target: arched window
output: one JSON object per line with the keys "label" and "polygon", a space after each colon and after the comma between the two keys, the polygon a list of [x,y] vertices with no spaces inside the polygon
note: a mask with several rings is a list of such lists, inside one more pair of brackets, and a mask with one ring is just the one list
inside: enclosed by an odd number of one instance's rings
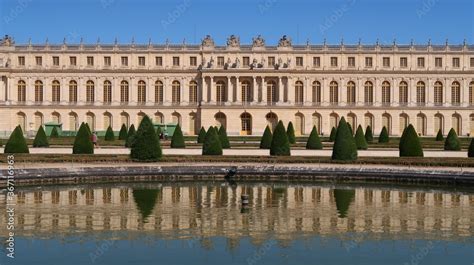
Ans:
{"label": "arched window", "polygon": [[417,105],[422,106],[424,106],[426,102],[426,93],[425,89],[426,87],[424,82],[420,81],[419,81],[416,86],[416,99]]}
{"label": "arched window", "polygon": [[78,129],[78,117],[76,113],[72,112],[70,112],[69,115],[69,130],[72,131],[77,131]]}
{"label": "arched window", "polygon": [[[321,104],[321,83],[318,81],[314,81],[312,87],[312,102],[314,105],[318,105]],[[318,131],[319,133],[319,130]]]}
{"label": "arched window", "polygon": [[121,94],[120,99],[121,97],[121,103],[128,103],[129,101],[129,83],[127,81],[123,80],[122,82],[121,80],[120,88]]}
{"label": "arched window", "polygon": [[138,83],[138,103],[141,104],[145,104],[146,102],[146,85],[145,81],[141,80]]}
{"label": "arched window", "polygon": [[338,103],[338,83],[336,81],[332,81],[331,83],[330,81],[330,104],[337,105]]}
{"label": "arched window", "polygon": [[367,128],[369,125],[373,133],[374,129],[374,117],[371,113],[367,113],[364,115],[365,123],[365,128],[363,129],[367,129]]}
{"label": "arched window", "polygon": [[407,105],[408,103],[408,86],[407,82],[403,81],[399,83],[399,104],[402,105]]}
{"label": "arched window", "polygon": [[95,100],[95,93],[94,82],[90,80],[86,82],[86,102],[89,103],[93,103]]}
{"label": "arched window", "polygon": [[347,122],[350,126],[352,130],[352,132],[354,135],[357,128],[357,116],[353,113],[349,113],[347,116]]}
{"label": "arched window", "polygon": [[302,105],[304,101],[304,91],[303,82],[299,81],[298,80],[295,84],[295,104]]}
{"label": "arched window", "polygon": [[252,92],[250,84],[248,81],[243,81],[241,84],[242,91],[241,93],[242,99],[242,103],[245,104],[249,104],[252,100]]}
{"label": "arched window", "polygon": [[109,126],[112,127],[113,127],[112,122],[113,118],[112,120],[112,114],[108,112],[105,112],[103,118],[104,118],[103,125],[103,129],[106,130],[107,130]]}
{"label": "arched window", "polygon": [[103,99],[104,103],[109,104],[112,102],[112,85],[110,81],[109,80],[105,80],[103,86],[104,90],[103,91]]}
{"label": "arched window", "polygon": [[197,115],[195,112],[191,112],[190,114],[189,112],[189,125],[188,134],[191,135],[195,135],[199,132],[197,130],[198,126],[198,122]]}
{"label": "arched window", "polygon": [[124,112],[123,112],[119,115],[121,115],[121,124],[125,124],[128,129],[131,125],[130,124],[130,117],[128,113]]}
{"label": "arched window", "polygon": [[198,95],[197,82],[195,81],[190,81],[189,86],[189,103],[194,104],[196,104],[198,101]]}
{"label": "arched window", "polygon": [[318,113],[314,113],[312,116],[312,123],[314,127],[315,125],[318,134],[322,134],[322,127],[321,123],[322,119],[320,114]]}
{"label": "arched window", "polygon": [[69,83],[69,102],[72,103],[77,103],[77,82],[75,80],[71,80]]}
{"label": "arched window", "polygon": [[452,105],[460,105],[460,83],[456,81],[452,83],[451,90],[451,97]]}
{"label": "arched window", "polygon": [[158,112],[156,112],[155,115],[155,123],[162,124],[164,123],[164,117],[162,113]]}
{"label": "arched window", "polygon": [[472,81],[471,83],[470,81],[469,88],[469,103],[470,105],[474,105],[474,81]]}
{"label": "arched window", "polygon": [[354,82],[353,81],[349,81],[347,84],[347,103],[350,105],[354,105],[356,101],[356,86]]}
{"label": "arched window", "polygon": [[400,113],[399,120],[399,125],[400,135],[404,134],[403,133],[403,132],[408,125],[409,123],[409,118],[407,114],[403,113],[401,115]]}
{"label": "arched window", "polygon": [[299,112],[295,114],[295,134],[299,136],[300,135],[304,135],[305,133],[305,128],[304,126],[305,122],[305,118],[303,114]]}
{"label": "arched window", "polygon": [[332,128],[337,128],[338,126],[339,120],[339,116],[335,113],[331,113],[330,116],[330,127],[332,131]]}
{"label": "arched window", "polygon": [[38,80],[36,80],[35,83],[35,102],[38,103],[42,103],[43,101],[43,85],[42,81]]}
{"label": "arched window", "polygon": [[269,81],[267,84],[267,104],[270,105],[274,105],[277,101],[276,93],[277,93],[276,85],[274,81]]}
{"label": "arched window", "polygon": [[372,105],[374,101],[373,98],[373,83],[369,81],[366,81],[364,87],[364,101],[366,105]]}
{"label": "arched window", "polygon": [[95,116],[92,112],[88,112],[86,115],[86,122],[91,130],[91,131],[95,131]]}
{"label": "arched window", "polygon": [[443,85],[440,81],[436,81],[434,85],[434,103],[436,106],[440,106],[443,105]]}
{"label": "arched window", "polygon": [[392,130],[391,122],[391,118],[390,114],[386,113],[385,112],[382,116],[382,126],[386,128],[389,135],[393,134],[392,133],[391,128]]}
{"label": "arched window", "polygon": [[242,114],[241,113],[240,119],[241,117],[241,135],[251,135],[252,133],[252,118],[250,114],[246,112]]}
{"label": "arched window", "polygon": [[214,117],[216,122],[216,126],[221,127],[221,126],[225,128],[226,128],[227,123],[226,120],[226,115],[224,113],[220,112],[216,113]]}
{"label": "arched window", "polygon": [[155,83],[155,103],[162,104],[163,102],[163,85],[162,81],[158,80]]}
{"label": "arched window", "polygon": [[273,132],[277,125],[278,121],[278,117],[275,113],[271,112],[269,112],[266,116],[267,124],[272,131]]}
{"label": "arched window", "polygon": [[435,136],[441,129],[441,133],[444,134],[444,118],[442,114],[438,113],[434,115],[434,132]]}
{"label": "arched window", "polygon": [[26,116],[23,112],[19,112],[18,114],[17,112],[17,123],[21,128],[24,134],[26,132],[27,126],[26,128],[27,124],[27,121]]}
{"label": "arched window", "polygon": [[181,115],[177,112],[173,112],[171,116],[172,120],[172,123],[177,124],[181,126]]}
{"label": "arched window", "polygon": [[57,103],[60,102],[60,84],[58,80],[54,80],[52,83],[52,101],[53,103]]}
{"label": "arched window", "polygon": [[462,134],[462,120],[460,115],[456,113],[452,115],[452,128],[456,131],[457,135],[461,136]]}
{"label": "arched window", "polygon": [[19,103],[23,103],[26,102],[26,85],[25,81],[21,80],[19,80],[18,83],[18,96],[17,100]]}
{"label": "arched window", "polygon": [[388,81],[384,81],[382,84],[382,104],[386,106],[390,105],[391,101],[391,87],[389,82]]}
{"label": "arched window", "polygon": [[172,104],[180,104],[181,100],[181,93],[180,88],[181,90],[180,83],[180,82],[175,80],[175,81],[172,82]]}
{"label": "arched window", "polygon": [[420,113],[417,116],[417,126],[416,130],[418,134],[422,136],[426,135],[426,125],[427,127],[426,120],[426,116],[424,114]]}
{"label": "arched window", "polygon": [[42,126],[44,121],[43,116],[44,115],[40,112],[36,112],[34,115],[34,130],[38,130],[40,126]]}
{"label": "arched window", "polygon": [[143,119],[146,115],[145,113],[141,112],[139,112],[137,116],[137,123],[139,127],[140,125],[140,124]]}

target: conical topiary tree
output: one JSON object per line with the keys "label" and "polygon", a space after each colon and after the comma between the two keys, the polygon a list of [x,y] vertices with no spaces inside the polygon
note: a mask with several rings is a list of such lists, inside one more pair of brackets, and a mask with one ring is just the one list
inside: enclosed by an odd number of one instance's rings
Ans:
{"label": "conical topiary tree", "polygon": [[104,140],[107,141],[114,141],[115,139],[114,131],[113,130],[111,126],[108,126],[108,127],[105,134]]}
{"label": "conical topiary tree", "polygon": [[94,147],[91,139],[91,135],[88,129],[87,123],[82,123],[76,135],[73,146],[73,154],[93,154],[94,152]]}
{"label": "conical topiary tree", "polygon": [[354,131],[351,125],[351,124],[346,122],[348,126],[349,130],[350,128],[351,135],[354,135]]}
{"label": "conical topiary tree", "polygon": [[43,128],[43,126],[40,126],[37,132],[33,142],[33,147],[49,147],[49,143],[45,132]]}
{"label": "conical topiary tree", "polygon": [[286,131],[289,143],[291,144],[295,144],[296,142],[296,140],[294,128],[292,123],[291,120],[288,124],[287,131]]}
{"label": "conical topiary tree", "polygon": [[54,126],[51,132],[50,137],[51,138],[59,138],[59,134],[56,126]]}
{"label": "conical topiary tree", "polygon": [[219,130],[218,131],[219,140],[220,140],[222,148],[225,149],[226,149],[230,148],[230,144],[226,131],[227,130],[223,127],[225,126],[220,126]]}
{"label": "conical topiary tree", "polygon": [[468,150],[468,157],[474,157],[474,138],[472,139],[471,140]]}
{"label": "conical topiary tree", "polygon": [[356,131],[355,138],[356,145],[358,150],[366,150],[368,147],[367,141],[366,141],[364,133],[362,128],[361,125],[359,125]]}
{"label": "conical topiary tree", "polygon": [[271,144],[273,136],[271,130],[268,125],[267,125],[262,136],[260,144],[260,149],[269,149],[271,148]]}
{"label": "conical topiary tree", "polygon": [[313,126],[312,130],[308,138],[306,145],[306,149],[316,150],[320,150],[323,149],[323,146],[320,139],[317,131],[316,126]]}
{"label": "conical topiary tree", "polygon": [[9,138],[5,146],[4,151],[5,154],[13,153],[29,153],[29,149],[26,143],[26,141],[23,135],[23,132],[20,126],[17,126],[12,133]]}
{"label": "conical topiary tree", "polygon": [[130,156],[133,160],[150,162],[157,161],[162,157],[162,151],[159,138],[156,135],[155,129],[153,124],[149,117],[145,115],[140,123],[138,129],[134,135],[132,135],[133,139],[131,145],[131,149]]}
{"label": "conical topiary tree", "polygon": [[282,121],[280,120],[277,125],[274,131],[270,150],[270,155],[275,156],[289,156],[291,155],[289,139],[288,138],[287,132],[286,132]]}
{"label": "conical topiary tree", "polygon": [[124,124],[123,123],[119,132],[119,136],[118,139],[121,140],[126,140],[128,135],[127,126]]}
{"label": "conical topiary tree", "polygon": [[439,129],[436,136],[435,140],[438,141],[443,141],[444,139],[441,129]]}
{"label": "conical topiary tree", "polygon": [[92,132],[90,127],[88,123],[85,123],[86,128],[89,135],[90,137],[92,134]]}
{"label": "conical topiary tree", "polygon": [[444,150],[451,151],[460,151],[461,149],[461,145],[456,132],[453,128],[451,128],[446,138],[444,145]]}
{"label": "conical topiary tree", "polygon": [[134,137],[136,133],[135,126],[132,124],[129,129],[125,143],[125,147],[131,147],[133,143]]}
{"label": "conical topiary tree", "polygon": [[179,124],[178,123],[173,134],[171,141],[170,147],[173,148],[185,148],[185,143],[183,134]]}
{"label": "conical topiary tree", "polygon": [[204,127],[201,127],[201,128],[198,135],[197,139],[197,143],[203,143],[206,135],[206,131]]}
{"label": "conical topiary tree", "polygon": [[365,136],[365,140],[366,138],[367,143],[369,143],[373,142],[373,134],[371,126],[370,125],[366,127]]}
{"label": "conical topiary tree", "polygon": [[389,141],[389,137],[388,132],[386,127],[384,126],[382,129],[378,139],[379,144],[380,143],[388,143]]}
{"label": "conical topiary tree", "polygon": [[331,130],[330,134],[329,139],[330,142],[334,142],[336,137],[337,130],[336,127],[333,127]]}
{"label": "conical topiary tree", "polygon": [[207,131],[204,140],[202,148],[202,155],[222,155],[223,153],[222,147],[219,138],[218,134],[216,131],[215,127],[211,126]]}
{"label": "conical topiary tree", "polygon": [[340,121],[338,126],[334,144],[333,148],[332,157],[333,160],[350,161],[356,160],[358,155],[357,152],[357,148],[354,137],[353,137],[348,125],[343,116]]}
{"label": "conical topiary tree", "polygon": [[400,139],[399,148],[399,156],[402,157],[423,157],[423,150],[418,136],[415,129],[414,129],[413,125],[409,124],[409,126],[404,129],[402,136]]}

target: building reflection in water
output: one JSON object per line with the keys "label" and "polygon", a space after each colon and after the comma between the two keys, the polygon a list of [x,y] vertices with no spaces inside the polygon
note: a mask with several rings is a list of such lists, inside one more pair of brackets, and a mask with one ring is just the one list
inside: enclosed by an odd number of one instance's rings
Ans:
{"label": "building reflection in water", "polygon": [[[230,248],[237,247],[241,238],[248,238],[258,246],[271,237],[283,245],[288,244],[296,237],[313,236],[342,236],[352,234],[361,234],[372,239],[430,239],[457,240],[470,239],[474,230],[474,193],[452,193],[448,191],[436,190],[419,191],[414,188],[407,189],[399,188],[388,189],[357,186],[302,185],[276,186],[272,184],[260,184],[242,185],[232,188],[224,183],[174,183],[170,184],[140,184],[76,187],[50,187],[17,189],[16,204],[16,224],[15,231],[18,236],[47,238],[68,237],[72,235],[106,237],[109,232],[117,232],[118,237],[132,238],[146,235],[166,239],[198,239],[200,245],[207,248],[212,247],[210,237],[226,237]],[[249,194],[249,210],[241,212],[240,194]],[[6,234],[6,215],[0,215],[0,233]],[[0,197],[1,205],[5,205],[5,192]]]}

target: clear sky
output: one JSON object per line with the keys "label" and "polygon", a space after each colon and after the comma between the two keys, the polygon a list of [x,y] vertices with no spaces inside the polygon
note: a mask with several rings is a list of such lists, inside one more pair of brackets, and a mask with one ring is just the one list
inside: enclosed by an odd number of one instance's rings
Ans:
{"label": "clear sky", "polygon": [[163,43],[167,38],[174,43],[182,43],[184,38],[189,43],[198,43],[207,34],[211,34],[218,44],[224,44],[228,36],[232,34],[240,36],[243,43],[249,43],[254,36],[261,34],[269,44],[275,44],[283,34],[289,35],[295,43],[305,44],[308,38],[312,43],[322,43],[326,37],[328,43],[337,44],[344,38],[344,43],[357,43],[360,37],[363,43],[373,43],[379,38],[380,43],[391,44],[396,37],[398,43],[409,43],[411,39],[420,44],[426,44],[431,37],[433,43],[444,44],[446,39],[451,43],[462,43],[465,38],[470,44],[474,43],[474,0],[154,0],[0,0],[0,35],[8,34],[13,36],[17,43],[27,43],[30,37],[33,43],[44,43],[47,37],[50,43],[61,43],[65,37],[69,43],[78,43],[82,36],[87,43],[95,43],[100,36],[101,42],[112,43],[117,36],[120,43],[130,43],[133,36],[137,43],[147,43],[150,37],[154,43]]}

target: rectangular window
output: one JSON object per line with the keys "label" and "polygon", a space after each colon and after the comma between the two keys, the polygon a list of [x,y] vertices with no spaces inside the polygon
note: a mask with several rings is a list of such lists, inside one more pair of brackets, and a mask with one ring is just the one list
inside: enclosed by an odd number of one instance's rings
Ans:
{"label": "rectangular window", "polygon": [[401,57],[400,60],[400,67],[403,68],[407,68],[408,66],[408,61],[407,57]]}
{"label": "rectangular window", "polygon": [[156,66],[160,66],[160,68],[163,64],[163,61],[161,56],[157,56],[156,58],[155,56],[155,64]]}
{"label": "rectangular window", "polygon": [[144,56],[140,56],[139,58],[138,56],[138,62],[139,66],[145,66],[145,57]]}
{"label": "rectangular window", "polygon": [[121,59],[121,65],[124,66],[128,66],[128,57],[126,56],[122,56]]}
{"label": "rectangular window", "polygon": [[320,57],[313,57],[313,66],[319,68],[320,66]]}
{"label": "rectangular window", "polygon": [[193,56],[191,57],[190,58],[190,66],[197,66],[197,57]]}
{"label": "rectangular window", "polygon": [[76,66],[77,64],[77,58],[75,56],[71,56],[69,57],[70,61],[70,65],[72,66]]}
{"label": "rectangular window", "polygon": [[471,57],[470,60],[470,67],[474,67],[474,57]]}
{"label": "rectangular window", "polygon": [[275,57],[268,57],[268,67],[274,67],[275,65]]}
{"label": "rectangular window", "polygon": [[250,64],[250,58],[248,57],[243,57],[243,65],[244,67],[248,67]]}
{"label": "rectangular window", "polygon": [[40,56],[36,56],[35,59],[37,67],[38,66],[42,66],[42,57]]}
{"label": "rectangular window", "polygon": [[436,57],[435,60],[435,66],[436,68],[440,68],[443,67],[442,58],[440,57]]}
{"label": "rectangular window", "polygon": [[92,56],[88,56],[87,59],[87,66],[93,66],[94,64],[94,58]]}
{"label": "rectangular window", "polygon": [[331,57],[330,59],[330,63],[331,67],[337,67],[338,65],[338,58],[336,57]]}
{"label": "rectangular window", "polygon": [[453,68],[459,68],[460,66],[460,59],[459,57],[455,57],[451,60],[453,61]]}
{"label": "rectangular window", "polygon": [[390,62],[390,57],[383,57],[383,67],[390,67],[391,63]]}
{"label": "rectangular window", "polygon": [[372,57],[365,57],[365,67],[372,67],[373,65],[373,61]]}
{"label": "rectangular window", "polygon": [[104,59],[104,66],[111,66],[111,57],[109,56],[105,56]]}
{"label": "rectangular window", "polygon": [[222,56],[218,56],[217,59],[217,66],[220,67],[224,67],[224,57]]}
{"label": "rectangular window", "polygon": [[23,56],[19,56],[18,59],[18,65],[21,66],[25,66],[25,57]]}
{"label": "rectangular window", "polygon": [[299,67],[303,67],[303,57],[296,57],[296,66]]}
{"label": "rectangular window", "polygon": [[348,67],[355,67],[355,57],[348,57]]}
{"label": "rectangular window", "polygon": [[179,66],[180,64],[179,58],[180,60],[180,58],[176,56],[174,57],[173,58],[173,66]]}
{"label": "rectangular window", "polygon": [[418,68],[424,68],[425,66],[425,58],[423,57],[418,57],[417,60],[417,64]]}
{"label": "rectangular window", "polygon": [[57,56],[53,56],[52,60],[53,58],[53,66],[59,66],[59,57]]}

